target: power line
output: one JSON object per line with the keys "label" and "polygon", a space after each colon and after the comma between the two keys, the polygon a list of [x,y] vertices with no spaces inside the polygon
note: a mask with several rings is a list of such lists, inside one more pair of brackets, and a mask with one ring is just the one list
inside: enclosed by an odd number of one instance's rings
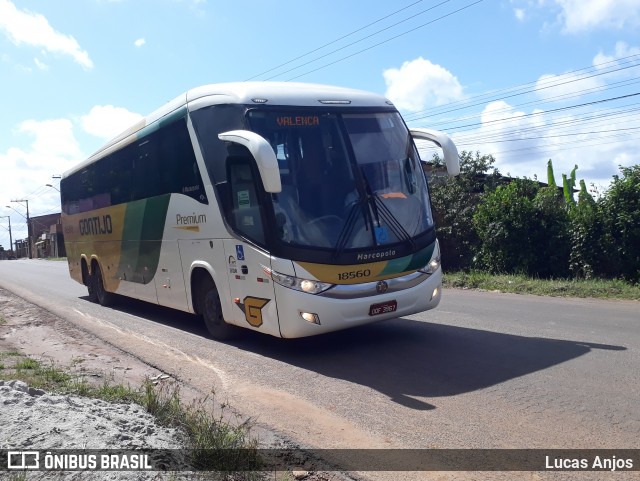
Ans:
{"label": "power line", "polygon": [[[509,130],[504,130],[502,126],[495,126],[492,128],[460,134],[456,136],[457,139],[482,141],[506,135],[529,133],[552,128],[556,129],[560,128],[560,131],[566,131],[567,128],[573,128],[577,125],[581,126],[590,125],[591,129],[597,127],[605,121],[607,126],[616,121],[620,121],[627,117],[632,117],[632,120],[638,120],[637,112],[640,112],[640,107],[636,107],[624,110],[617,108],[599,110],[590,116],[571,119],[556,120],[552,124],[536,125],[531,125],[524,127],[516,127]],[[514,120],[518,120],[518,118],[505,119],[505,121]],[[640,105],[637,103],[628,105]]]}
{"label": "power line", "polygon": [[[424,0],[419,0],[413,3],[412,3],[407,6],[395,11],[353,31],[334,40],[287,61],[277,66],[262,72],[247,79],[245,81],[253,80],[258,77],[289,64],[336,43],[376,24],[401,12],[423,1]],[[420,12],[418,15],[424,12]]]}
{"label": "power line", "polygon": [[[503,89],[483,93],[472,97],[468,99],[454,101],[444,105],[414,112],[408,115],[416,115],[428,112],[431,112],[431,116],[444,114],[494,101],[534,92],[542,89],[537,88],[524,90],[527,87],[539,85],[541,81],[538,80]],[[580,72],[587,72],[596,69],[611,68],[614,66],[606,67],[611,64],[617,65],[630,63],[640,59],[640,54],[634,54],[628,56],[578,69],[562,74],[551,79],[547,79],[541,82],[545,89],[560,85],[560,83],[550,83],[565,78],[572,78],[573,75]],[[628,68],[632,68],[640,65],[636,64],[595,74],[592,76],[604,75]],[[593,76],[576,78],[566,83],[583,80]],[[459,104],[468,104],[457,108],[449,108]],[[482,101],[474,104],[469,103],[479,99],[483,99]],[[445,108],[450,110],[438,110]],[[486,97],[494,97],[489,99]]]}
{"label": "power line", "polygon": [[[604,133],[608,133],[632,131],[636,131],[640,130],[640,126],[636,127],[632,127],[615,129],[610,129],[595,131],[582,131],[560,134],[545,135],[515,138],[493,139],[484,139],[483,142],[495,143],[516,142],[529,140],[546,139],[565,137],[572,137],[584,135],[592,135]],[[472,139],[461,142],[457,142],[456,145],[468,145],[478,143]],[[628,136],[630,133],[623,133],[614,137],[619,137]],[[601,136],[597,138],[612,138],[615,136]]]}
{"label": "power line", "polygon": [[[543,111],[538,111],[528,114],[524,114],[515,118],[518,120],[545,114],[569,110],[618,100],[629,98],[640,95],[640,92],[630,94],[583,103],[570,106],[556,108]],[[464,129],[470,127],[476,127],[479,125],[493,124],[501,122],[507,122],[515,120],[511,118],[509,119],[499,119],[491,120],[458,126],[456,129]],[[454,133],[457,130],[453,130]]]}
{"label": "power line", "polygon": [[[598,92],[603,92],[640,83],[640,80],[632,79],[628,79],[626,80],[612,83],[605,87],[598,87],[576,91],[569,94],[564,94],[548,98],[544,100],[537,100],[505,107],[491,112],[494,113],[508,112],[515,108],[533,105],[543,105],[554,101],[565,100],[583,96],[583,95]],[[482,114],[475,114],[456,118],[449,120],[445,120],[428,123],[431,128],[441,128],[440,126],[451,124],[465,120],[473,119],[478,117]],[[416,120],[407,120],[407,122],[412,122]]]}
{"label": "power line", "polygon": [[419,26],[389,38],[383,41],[344,57],[332,62],[323,65],[319,67],[296,76],[288,79],[285,81],[291,81],[322,69],[358,55],[364,52],[372,49],[415,31],[443,19],[460,12],[482,2],[483,0],[478,0],[467,5]]}
{"label": "power line", "polygon": [[442,5],[451,1],[452,0],[445,0],[431,7],[398,22],[375,32],[364,37],[332,51],[283,72],[277,74],[264,80],[270,80],[281,75],[288,73],[320,60],[361,42],[392,28],[400,24],[417,17],[417,16],[432,10]]}

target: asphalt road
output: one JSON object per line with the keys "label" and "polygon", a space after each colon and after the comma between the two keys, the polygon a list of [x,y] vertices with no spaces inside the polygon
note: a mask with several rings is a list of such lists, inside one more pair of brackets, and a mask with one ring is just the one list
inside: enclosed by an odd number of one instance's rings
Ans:
{"label": "asphalt road", "polygon": [[86,301],[86,289],[69,278],[66,263],[37,260],[0,261],[0,285],[207,393],[212,387],[236,409],[306,445],[323,448],[640,448],[640,302],[565,299],[445,289],[440,307],[426,313],[313,338],[283,340],[248,332],[239,339],[225,344],[210,340],[196,317],[128,299],[109,309]]}

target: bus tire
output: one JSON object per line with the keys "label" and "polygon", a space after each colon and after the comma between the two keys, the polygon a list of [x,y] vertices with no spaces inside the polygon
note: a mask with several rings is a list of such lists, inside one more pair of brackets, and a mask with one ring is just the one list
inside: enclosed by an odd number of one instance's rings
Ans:
{"label": "bus tire", "polygon": [[206,278],[201,284],[200,295],[200,311],[205,325],[211,337],[216,340],[227,340],[233,338],[237,331],[236,327],[225,322],[223,316],[222,309],[218,292],[213,282]]}
{"label": "bus tire", "polygon": [[98,296],[96,283],[97,279],[94,272],[91,274],[86,274],[86,285],[88,293],[88,300],[93,303],[98,302]]}
{"label": "bus tire", "polygon": [[95,271],[95,282],[97,299],[100,305],[106,307],[112,305],[115,299],[115,295],[107,291],[104,286],[103,279],[101,273],[100,267],[96,264]]}

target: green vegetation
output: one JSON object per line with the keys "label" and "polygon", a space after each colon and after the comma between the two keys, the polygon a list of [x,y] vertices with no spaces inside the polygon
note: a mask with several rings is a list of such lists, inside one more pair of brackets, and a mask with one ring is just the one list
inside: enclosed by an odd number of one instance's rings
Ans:
{"label": "green vegetation", "polygon": [[29,358],[25,358],[20,360],[15,364],[15,369],[19,371],[26,370],[39,370],[40,368],[40,363],[37,361],[33,359]]}
{"label": "green vegetation", "polygon": [[27,481],[27,474],[25,473],[11,473],[9,476],[8,481]]}
{"label": "green vegetation", "polygon": [[444,276],[444,285],[448,287],[486,290],[522,294],[529,294],[549,296],[612,299],[640,300],[640,285],[634,285],[622,280],[592,279],[546,279],[532,278],[524,275],[508,274],[496,275],[485,272],[474,271],[460,272],[446,272]]}
{"label": "green vegetation", "polygon": [[[579,181],[580,189],[576,190],[576,167],[568,174],[562,174],[563,186],[557,186],[551,160],[547,165],[547,185],[531,179],[516,179],[501,176],[493,166],[493,157],[461,152],[461,174],[455,178],[432,177],[431,191],[438,238],[441,244],[443,268],[447,271],[480,271],[495,274],[524,274],[534,278],[561,279],[623,279],[631,284],[640,282],[640,205],[640,165],[620,168],[621,175],[615,176],[608,190],[595,198],[589,193],[583,179]],[[438,165],[442,161],[436,156],[433,161]]]}

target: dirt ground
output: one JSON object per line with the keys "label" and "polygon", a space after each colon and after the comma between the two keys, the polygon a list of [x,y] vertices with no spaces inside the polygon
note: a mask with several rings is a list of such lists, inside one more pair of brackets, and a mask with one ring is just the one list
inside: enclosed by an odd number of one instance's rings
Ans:
{"label": "dirt ground", "polygon": [[5,321],[0,327],[0,352],[16,352],[44,363],[50,362],[62,369],[69,369],[90,379],[102,380],[106,378],[117,383],[134,386],[140,386],[146,378],[162,375],[163,373],[115,347],[108,344],[93,336],[67,321],[41,308],[30,303],[8,291],[0,289],[0,315]]}
{"label": "dirt ground", "polygon": [[[15,353],[32,358],[44,364],[50,363],[56,367],[95,383],[107,382],[138,387],[147,379],[168,378],[165,373],[122,350],[96,337],[68,321],[37,306],[4,289],[0,289],[0,354],[5,353],[3,363],[10,368],[8,353]],[[347,481],[355,478],[336,472],[295,472],[283,473],[273,478],[267,475],[265,479],[279,479],[315,481]],[[294,446],[291,441],[281,438],[277,433],[270,433],[258,426],[259,438],[280,448]],[[180,385],[181,396],[186,403],[202,397],[208,393],[201,393],[187,385]]]}

